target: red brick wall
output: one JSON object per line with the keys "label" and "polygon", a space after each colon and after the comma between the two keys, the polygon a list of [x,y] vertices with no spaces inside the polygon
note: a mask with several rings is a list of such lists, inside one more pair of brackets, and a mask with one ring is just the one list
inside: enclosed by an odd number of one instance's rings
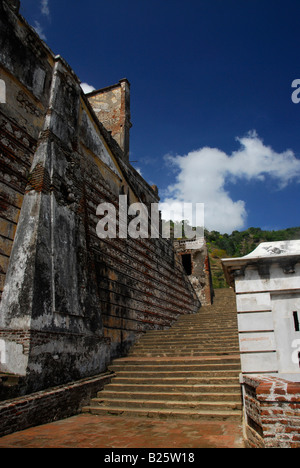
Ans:
{"label": "red brick wall", "polygon": [[256,376],[252,377],[244,377],[245,430],[245,438],[248,446],[255,448],[300,448],[300,382],[295,383],[269,376]]}
{"label": "red brick wall", "polygon": [[0,437],[18,431],[31,427],[44,424],[72,416],[81,412],[81,408],[89,402],[91,398],[95,397],[97,393],[103,389],[105,385],[109,383],[112,375],[108,375],[103,374],[54,388],[0,403]]}

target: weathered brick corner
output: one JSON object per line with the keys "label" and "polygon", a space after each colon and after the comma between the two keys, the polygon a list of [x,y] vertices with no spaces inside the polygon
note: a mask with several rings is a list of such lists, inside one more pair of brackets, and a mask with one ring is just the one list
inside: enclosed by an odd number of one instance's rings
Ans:
{"label": "weathered brick corner", "polygon": [[245,377],[243,383],[244,391],[245,423],[245,439],[248,447],[259,448],[300,448],[300,382],[291,382],[271,376],[257,376]]}

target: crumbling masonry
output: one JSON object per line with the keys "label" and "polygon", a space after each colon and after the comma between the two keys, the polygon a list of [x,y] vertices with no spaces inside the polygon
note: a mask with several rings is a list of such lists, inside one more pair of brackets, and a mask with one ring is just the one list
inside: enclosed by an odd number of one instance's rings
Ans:
{"label": "crumbling masonry", "polygon": [[214,294],[208,249],[204,238],[199,237],[194,240],[176,240],[174,244],[177,254],[181,257],[182,263],[191,283],[193,286],[200,301],[202,306],[212,305],[214,296]]}
{"label": "crumbling masonry", "polygon": [[118,207],[118,194],[127,194],[130,203],[141,201],[148,206],[159,201],[156,188],[151,188],[129,163],[129,132],[130,128],[129,83],[125,78],[115,85],[85,96],[81,89],[79,80],[66,62],[52,52],[18,12],[19,2],[15,0],[0,0],[0,77],[6,88],[5,103],[0,104],[0,185],[0,291],[2,296],[0,314],[0,342],[1,372],[20,376],[18,392],[24,394],[102,373],[113,357],[124,355],[144,330],[168,327],[182,314],[196,312],[200,304],[169,239],[99,239],[96,234],[96,209],[101,202],[109,202]]}

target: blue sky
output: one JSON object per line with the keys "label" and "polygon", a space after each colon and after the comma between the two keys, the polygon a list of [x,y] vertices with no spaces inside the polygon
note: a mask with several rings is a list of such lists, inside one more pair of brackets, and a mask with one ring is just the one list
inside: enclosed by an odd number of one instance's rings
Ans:
{"label": "blue sky", "polygon": [[71,0],[21,0],[21,13],[39,32],[53,51],[66,59],[81,80],[97,89],[113,84],[125,77],[131,82],[131,107],[133,127],[131,131],[131,159],[147,181],[158,186],[162,201],[205,203],[205,224],[207,228],[230,233],[235,229],[241,230],[252,226],[264,229],[281,229],[300,225],[299,199],[300,165],[300,104],[292,103],[292,82],[300,77],[299,53],[300,33],[300,2],[293,0],[145,0],[86,0],[82,2]]}

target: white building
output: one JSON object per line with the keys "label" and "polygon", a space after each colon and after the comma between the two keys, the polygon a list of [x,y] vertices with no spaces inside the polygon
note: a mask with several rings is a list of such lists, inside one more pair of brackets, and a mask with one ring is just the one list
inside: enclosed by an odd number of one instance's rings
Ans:
{"label": "white building", "polygon": [[300,240],[271,242],[262,243],[250,254],[240,258],[223,259],[222,263],[226,278],[229,284],[235,289],[237,304],[239,336],[242,370],[243,375],[256,374],[265,374],[274,375],[287,380],[300,381]]}

